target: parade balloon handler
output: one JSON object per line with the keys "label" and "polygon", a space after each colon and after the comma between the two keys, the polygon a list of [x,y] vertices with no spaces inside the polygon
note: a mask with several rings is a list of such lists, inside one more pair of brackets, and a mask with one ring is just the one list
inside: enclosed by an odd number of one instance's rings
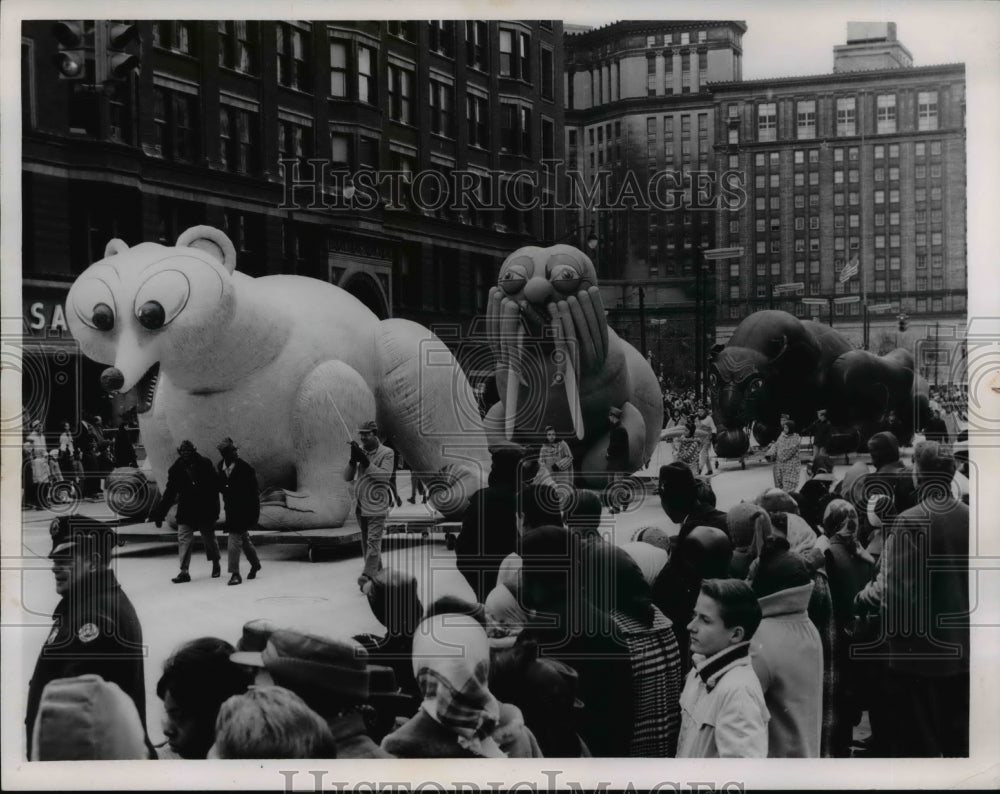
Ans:
{"label": "parade balloon handler", "polygon": [[392,503],[392,494],[389,484],[394,464],[394,451],[381,444],[377,436],[378,426],[374,420],[368,420],[357,429],[360,444],[356,441],[350,441],[350,457],[342,475],[346,481],[356,480],[357,516],[361,532],[361,539],[364,568],[358,579],[359,587],[363,593],[370,587],[369,582],[382,570],[381,547],[386,518]]}
{"label": "parade balloon handler", "polygon": [[194,444],[188,440],[183,440],[177,450],[179,457],[169,469],[166,488],[160,501],[149,515],[157,528],[161,527],[168,510],[176,500],[177,506],[176,519],[178,527],[179,574],[171,580],[175,583],[186,583],[191,581],[189,567],[195,532],[199,532],[204,542],[206,557],[212,564],[212,578],[221,577],[220,554],[213,527],[219,516],[219,493],[215,467],[209,459],[198,454]]}
{"label": "parade balloon handler", "polygon": [[225,530],[228,534],[228,570],[230,574],[229,586],[242,583],[239,566],[241,555],[244,551],[251,568],[246,579],[253,580],[262,567],[248,530],[258,523],[260,512],[259,490],[255,470],[238,456],[238,448],[230,437],[226,437],[217,447],[223,459],[217,466],[218,488],[222,495],[225,508]]}
{"label": "parade balloon handler", "polygon": [[31,758],[33,730],[44,688],[51,681],[94,673],[107,682],[117,684],[134,702],[143,726],[144,739],[151,758],[156,755],[145,733],[145,712],[144,649],[141,626],[133,605],[120,586],[110,564],[117,537],[112,525],[84,516],[72,515],[55,518],[50,525],[52,549],[49,555],[55,580],[56,592],[62,597],[53,614],[53,626],[41,649],[28,689],[26,721],[28,758]]}

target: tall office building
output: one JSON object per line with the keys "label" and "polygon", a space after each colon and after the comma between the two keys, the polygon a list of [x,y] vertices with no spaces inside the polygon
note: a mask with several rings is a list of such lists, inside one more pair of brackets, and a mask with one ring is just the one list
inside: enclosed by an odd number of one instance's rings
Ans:
{"label": "tall office building", "polygon": [[[896,39],[894,24],[850,23],[847,44],[835,47],[833,73],[714,83],[716,168],[744,173],[747,201],[730,208],[720,207],[715,245],[743,247],[744,256],[719,267],[716,277],[717,337],[723,342],[738,322],[752,312],[770,306],[829,322],[861,345],[866,306],[883,306],[884,313],[870,315],[869,348],[877,352],[935,335],[952,340],[964,331],[967,287],[966,218],[965,72],[963,64],[913,67],[909,51]],[[899,333],[898,313],[909,315],[907,332]],[[930,359],[919,362],[925,375],[931,377]],[[787,292],[773,290],[777,284],[790,285]]]}

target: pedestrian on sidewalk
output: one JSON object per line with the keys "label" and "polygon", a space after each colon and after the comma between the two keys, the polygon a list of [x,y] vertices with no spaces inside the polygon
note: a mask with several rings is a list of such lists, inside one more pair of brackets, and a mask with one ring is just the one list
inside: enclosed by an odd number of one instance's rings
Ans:
{"label": "pedestrian on sidewalk", "polygon": [[351,449],[349,462],[343,472],[343,478],[347,481],[356,480],[357,507],[356,513],[361,531],[361,540],[364,568],[358,579],[359,588],[364,592],[369,583],[382,568],[381,547],[386,518],[393,501],[389,480],[393,470],[394,452],[389,448],[381,444],[377,435],[378,425],[373,419],[363,423],[357,430],[361,444],[356,441],[349,442]]}
{"label": "pedestrian on sidewalk", "polygon": [[225,437],[217,448],[222,457],[217,467],[218,488],[222,496],[225,509],[225,521],[224,528],[228,535],[227,547],[229,580],[228,585],[241,585],[240,564],[241,553],[245,553],[251,568],[246,579],[253,580],[262,567],[249,532],[258,523],[260,511],[259,489],[255,472],[252,466],[238,456],[238,448],[230,437]]}
{"label": "pedestrian on sidewalk", "polygon": [[177,450],[179,457],[168,471],[167,484],[160,502],[154,507],[149,517],[160,528],[169,508],[177,501],[178,546],[180,573],[171,580],[175,583],[191,582],[189,567],[195,532],[200,533],[204,542],[206,557],[212,564],[212,579],[221,577],[220,554],[213,527],[219,516],[219,491],[215,468],[209,459],[198,454],[192,441],[183,440]]}

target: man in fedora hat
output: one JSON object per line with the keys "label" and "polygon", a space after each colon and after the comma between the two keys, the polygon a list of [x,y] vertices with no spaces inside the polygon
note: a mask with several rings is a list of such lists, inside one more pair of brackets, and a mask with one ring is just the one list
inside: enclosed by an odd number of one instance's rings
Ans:
{"label": "man in fedora hat", "polygon": [[377,435],[378,427],[374,419],[363,423],[357,430],[361,442],[350,441],[350,459],[342,474],[345,481],[356,480],[357,516],[360,526],[364,569],[358,580],[359,587],[364,592],[369,583],[382,568],[381,545],[386,518],[393,501],[392,493],[389,484],[394,464],[394,452],[380,443]]}
{"label": "man in fedora hat", "polygon": [[209,459],[198,454],[193,443],[188,440],[183,440],[177,450],[179,457],[168,471],[167,484],[160,502],[151,511],[150,518],[159,529],[172,503],[177,502],[178,545],[180,573],[171,580],[175,583],[191,582],[191,577],[188,571],[195,531],[200,533],[204,541],[206,556],[213,566],[212,578],[221,577],[220,554],[214,531],[214,525],[219,516],[219,493],[215,468]]}
{"label": "man in fedora hat", "polygon": [[254,468],[238,456],[238,448],[230,437],[226,437],[217,446],[222,458],[217,467],[218,488],[222,495],[225,512],[225,530],[228,534],[228,571],[231,575],[227,585],[237,585],[242,583],[239,566],[241,553],[245,552],[250,568],[247,578],[253,581],[261,567],[256,550],[250,537],[249,530],[257,524],[260,512],[259,490]]}
{"label": "man in fedora hat", "polygon": [[[355,641],[321,637],[293,630],[279,629],[269,635],[262,652],[238,651],[230,657],[233,662],[257,668],[256,685],[272,684],[284,687],[294,692],[327,721],[336,742],[338,758],[392,758],[369,737],[364,715],[372,690],[367,651]],[[384,696],[391,693],[379,692]]]}
{"label": "man in fedora hat", "polygon": [[[50,525],[52,548],[48,556],[52,563],[56,591],[61,598],[53,614],[53,626],[41,649],[28,689],[26,721],[28,757],[31,757],[34,727],[45,687],[52,681],[88,674],[98,675],[107,682],[117,684],[134,702],[145,732],[145,711],[144,648],[140,623],[134,607],[120,586],[110,565],[117,537],[113,526],[79,514],[55,518]],[[145,738],[147,748],[152,751],[150,742]]]}

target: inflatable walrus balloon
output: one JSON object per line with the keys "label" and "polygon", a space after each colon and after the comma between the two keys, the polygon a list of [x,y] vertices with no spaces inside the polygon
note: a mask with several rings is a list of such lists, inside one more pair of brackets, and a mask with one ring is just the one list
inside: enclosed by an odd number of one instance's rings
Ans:
{"label": "inflatable walrus balloon", "polygon": [[256,278],[235,271],[236,254],[230,239],[219,229],[200,225],[182,233],[173,248],[146,242],[131,248],[118,239],[108,243],[104,259],[90,266],[74,283],[67,298],[68,325],[85,355],[110,367],[102,375],[103,386],[112,391],[138,390],[140,431],[155,478],[162,487],[180,441],[190,439],[203,454],[214,458],[217,442],[230,436],[254,468],[263,489],[261,527],[291,530],[342,526],[352,506],[352,494],[340,475],[349,457],[348,443],[361,423],[376,418],[383,438],[389,436],[414,469],[434,477],[433,503],[450,513],[484,484],[491,462],[470,387],[447,347],[426,328],[403,319],[380,320],[347,291],[315,279],[285,274]]}
{"label": "inflatable walrus balloon", "polygon": [[622,423],[629,435],[629,472],[642,468],[651,456],[659,440],[663,407],[659,384],[649,364],[640,353],[608,327],[593,264],[585,254],[570,245],[546,247],[527,246],[514,251],[502,264],[497,285],[490,292],[487,314],[487,332],[497,360],[496,379],[500,400],[487,413],[486,426],[491,445],[542,443],[548,425],[569,442],[582,483],[593,486],[604,485],[609,434],[608,413],[613,406],[622,410]]}

